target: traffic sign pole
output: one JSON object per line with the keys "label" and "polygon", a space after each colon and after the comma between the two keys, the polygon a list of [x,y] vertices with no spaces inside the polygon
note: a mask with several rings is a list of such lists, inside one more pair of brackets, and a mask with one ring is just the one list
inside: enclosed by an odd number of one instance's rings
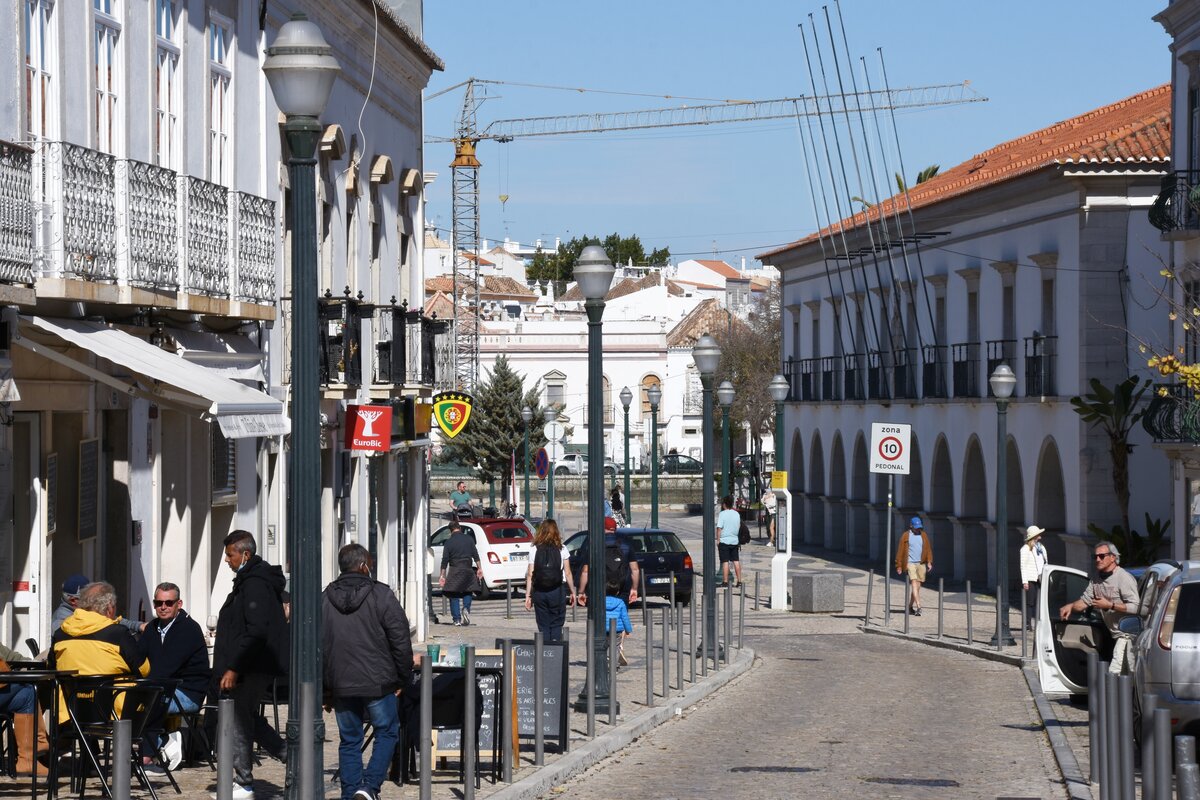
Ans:
{"label": "traffic sign pole", "polygon": [[[888,474],[885,562],[882,570],[885,577],[884,622],[885,627],[890,624],[892,570],[894,499],[894,479],[896,474],[908,474],[910,470],[910,451],[911,425],[904,423],[872,423],[870,459],[870,472]],[[905,604],[909,603],[906,595]]]}

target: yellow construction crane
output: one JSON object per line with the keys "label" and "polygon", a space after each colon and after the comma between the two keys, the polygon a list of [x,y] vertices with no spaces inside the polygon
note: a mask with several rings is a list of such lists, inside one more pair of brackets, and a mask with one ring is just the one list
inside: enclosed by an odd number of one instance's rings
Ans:
{"label": "yellow construction crane", "polygon": [[479,379],[479,332],[477,322],[465,324],[468,317],[476,317],[479,306],[479,160],[476,154],[477,143],[487,140],[504,143],[519,138],[709,125],[835,115],[844,116],[867,110],[903,110],[965,104],[987,100],[972,90],[968,82],[826,95],[758,100],[728,100],[692,105],[634,111],[502,119],[491,122],[481,131],[477,125],[477,111],[485,98],[475,92],[480,85],[528,85],[472,78],[428,96],[427,101],[465,86],[457,130],[453,137],[425,137],[429,143],[453,143],[455,152],[452,168],[452,200],[453,298],[455,313],[455,353],[456,384],[461,391],[473,391]]}

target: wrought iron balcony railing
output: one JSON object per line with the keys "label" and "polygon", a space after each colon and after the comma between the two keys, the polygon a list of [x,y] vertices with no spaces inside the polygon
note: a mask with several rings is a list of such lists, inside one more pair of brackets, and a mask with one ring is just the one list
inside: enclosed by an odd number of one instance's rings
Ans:
{"label": "wrought iron balcony railing", "polygon": [[1036,335],[1024,338],[1025,381],[1025,395],[1029,397],[1056,396],[1057,336],[1046,336]]}
{"label": "wrought iron balcony railing", "polygon": [[1200,202],[1200,170],[1178,170],[1169,173],[1162,178],[1160,192],[1148,211],[1149,222],[1156,228],[1164,233],[1182,230],[1200,230],[1200,213],[1196,210]]}
{"label": "wrought iron balcony railing", "polygon": [[820,395],[825,401],[841,400],[843,388],[840,376],[841,358],[836,356],[827,356],[819,359],[821,384]]}
{"label": "wrought iron balcony railing", "polygon": [[979,358],[980,344],[975,342],[953,344],[951,350],[953,369],[953,396],[957,398],[962,397],[979,397]]}
{"label": "wrought iron balcony railing", "polygon": [[[1007,364],[1013,371],[1014,375],[1017,374],[1016,355],[1016,339],[999,339],[997,340],[990,340],[986,342],[987,350],[986,373],[989,378],[999,364]],[[988,396],[993,396],[989,384]]]}
{"label": "wrought iron balcony railing", "polygon": [[948,348],[944,345],[927,345],[922,348],[923,364],[922,395],[927,398],[948,398],[947,385],[947,352]]}
{"label": "wrought iron balcony railing", "polygon": [[799,379],[800,385],[800,391],[799,400],[804,401],[816,401],[821,399],[818,381],[818,365],[819,359],[809,358],[798,361],[800,373]]}
{"label": "wrought iron balcony railing", "polygon": [[33,151],[25,147],[0,141],[0,281],[7,283],[33,284],[34,245],[34,218],[32,196]]}
{"label": "wrought iron balcony railing", "polygon": [[842,355],[843,369],[843,385],[844,389],[843,396],[845,400],[864,400],[866,396],[866,382],[864,378],[866,370],[866,353],[851,353]]}
{"label": "wrought iron balcony railing", "polygon": [[913,348],[902,348],[895,351],[893,355],[894,362],[892,371],[893,391],[892,397],[905,399],[918,397],[916,376],[917,358],[917,350]]}
{"label": "wrought iron balcony railing", "polygon": [[336,298],[327,290],[325,295],[319,302],[320,307],[318,317],[320,328],[319,374],[321,384],[329,385],[359,386],[362,382],[361,357],[361,315],[360,300],[350,296],[350,290],[347,286],[343,297]]}
{"label": "wrought iron balcony railing", "polygon": [[1183,385],[1177,384],[1157,384],[1154,388],[1146,413],[1142,420],[1143,427],[1157,443],[1172,443],[1200,444],[1200,401],[1195,392]]}

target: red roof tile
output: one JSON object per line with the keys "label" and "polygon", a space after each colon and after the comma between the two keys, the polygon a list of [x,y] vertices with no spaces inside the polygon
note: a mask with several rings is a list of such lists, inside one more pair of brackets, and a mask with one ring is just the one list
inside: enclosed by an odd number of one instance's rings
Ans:
{"label": "red roof tile", "polygon": [[698,260],[695,262],[704,266],[710,270],[726,278],[737,278],[741,277],[741,273],[726,262],[718,260]]}
{"label": "red roof tile", "polygon": [[908,190],[906,203],[903,194],[896,195],[869,209],[786,246],[757,255],[762,261],[840,229],[851,230],[878,219],[879,212],[891,217],[894,213],[929,206],[1051,166],[1086,163],[1168,162],[1171,154],[1171,86],[1165,84],[996,146]]}

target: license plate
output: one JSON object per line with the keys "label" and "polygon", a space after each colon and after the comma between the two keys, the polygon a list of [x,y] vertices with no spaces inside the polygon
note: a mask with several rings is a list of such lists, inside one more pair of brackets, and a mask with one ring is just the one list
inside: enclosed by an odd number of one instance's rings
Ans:
{"label": "license plate", "polygon": [[652,584],[665,584],[671,582],[671,578],[669,576],[665,577],[653,577],[648,581]]}
{"label": "license plate", "polygon": [[518,562],[516,561],[526,562],[528,559],[528,554],[524,552],[518,552],[510,554],[509,558],[510,562]]}

